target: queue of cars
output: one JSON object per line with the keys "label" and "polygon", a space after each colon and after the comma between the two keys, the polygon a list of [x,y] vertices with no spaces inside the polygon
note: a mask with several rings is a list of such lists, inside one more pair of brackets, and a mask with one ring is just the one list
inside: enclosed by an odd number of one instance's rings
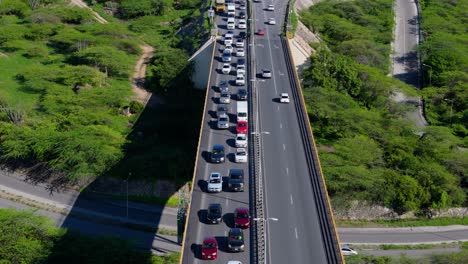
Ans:
{"label": "queue of cars", "polygon": [[[231,161],[238,163],[248,163],[248,135],[249,131],[248,114],[248,89],[244,87],[246,83],[247,66],[246,59],[246,31],[248,18],[246,14],[245,0],[239,0],[236,12],[236,5],[233,0],[227,0],[227,14],[224,37],[221,42],[223,46],[220,59],[222,63],[219,72],[224,75],[234,75],[235,79],[227,80],[221,80],[216,90],[219,94],[216,110],[216,129],[230,129],[230,122],[235,122],[229,115],[236,115],[234,140],[235,152],[227,155],[223,144],[213,144],[208,160],[212,163],[225,163],[229,155],[233,155]],[[227,235],[227,239],[223,239],[227,252],[244,252],[245,245],[244,229],[250,229],[251,217],[249,208],[239,207],[232,212],[224,212],[221,203],[210,203],[206,211],[205,217],[199,219],[206,224],[215,225],[228,221],[224,218],[227,214],[232,215],[233,223]],[[244,192],[246,188],[245,183],[247,176],[243,168],[230,168],[226,177],[217,171],[210,172],[207,180],[206,191],[210,193],[220,193],[224,191],[235,192]],[[218,258],[219,241],[215,237],[209,236],[203,240],[201,247],[201,260],[214,260]],[[265,79],[273,78],[273,72],[269,69],[264,67],[260,76]],[[236,113],[229,113],[229,107],[234,97],[237,102]],[[279,101],[283,103],[289,103],[289,96],[282,92]],[[275,19],[270,17],[265,24],[276,25]],[[256,35],[266,35],[266,29],[259,29]],[[268,5],[265,11],[274,11],[274,5]],[[231,260],[227,264],[243,264],[239,261]],[[237,91],[232,91],[235,86],[240,86]],[[235,30],[241,31],[236,35]]]}
{"label": "queue of cars", "polygon": [[[221,41],[222,47],[220,59],[221,63],[219,71],[222,75],[227,75],[219,83],[215,89],[216,94],[216,124],[214,128],[221,130],[232,130],[235,134],[233,138],[234,154],[226,153],[227,149],[223,144],[213,144],[208,157],[208,161],[215,164],[225,164],[231,161],[240,164],[248,162],[248,90],[246,84],[247,67],[246,54],[246,31],[247,26],[246,3],[242,0],[237,3],[237,8],[233,0],[226,1],[227,7],[225,32],[224,37]],[[209,203],[206,213],[200,220],[206,224],[213,225],[219,225],[226,221],[231,221],[225,242],[220,242],[215,236],[209,236],[202,240],[200,258],[204,260],[213,260],[218,259],[218,249],[224,247],[226,252],[243,252],[246,246],[244,230],[250,227],[251,216],[249,208],[239,207],[233,211],[225,212],[220,203]],[[206,183],[206,192],[218,194],[224,191],[234,192],[244,192],[246,188],[246,182],[248,175],[243,168],[229,168],[226,176],[218,168],[209,173]],[[230,109],[234,99],[236,102],[235,113],[230,113]],[[227,264],[243,264],[237,260],[230,260]],[[230,220],[225,219],[226,215],[232,216]],[[231,122],[235,122],[235,127],[230,126]],[[235,119],[229,117],[235,115]]]}

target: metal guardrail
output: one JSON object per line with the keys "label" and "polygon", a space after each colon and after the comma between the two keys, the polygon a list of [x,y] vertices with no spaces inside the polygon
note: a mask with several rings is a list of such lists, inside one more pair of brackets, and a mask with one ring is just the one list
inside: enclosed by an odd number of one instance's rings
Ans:
{"label": "metal guardrail", "polygon": [[[263,203],[263,195],[262,176],[260,158],[261,160],[261,140],[258,132],[254,134],[250,133],[249,136],[249,140],[252,144],[249,144],[249,154],[251,158],[250,169],[250,196],[251,214],[253,218],[264,218]],[[259,123],[257,114],[258,100],[256,86],[256,74],[254,58],[255,57],[254,26],[255,16],[253,10],[253,5],[252,1],[248,1],[248,10],[250,22],[248,28],[247,47],[246,51],[249,56],[249,69],[248,74],[249,86],[248,84],[250,100],[249,107],[249,115],[251,131],[260,131]],[[255,221],[252,225],[250,230],[251,240],[251,263],[263,263],[265,251],[265,242],[263,238],[265,234],[265,223],[262,221]]]}
{"label": "metal guardrail", "polygon": [[281,40],[286,62],[286,66],[288,71],[291,88],[297,115],[307,162],[312,187],[319,218],[323,242],[326,250],[326,255],[327,263],[332,264],[340,264],[345,262],[341,254],[338,237],[334,222],[333,215],[327,192],[316,149],[315,143],[311,129],[298,77],[295,69],[289,44],[287,39],[282,36]]}

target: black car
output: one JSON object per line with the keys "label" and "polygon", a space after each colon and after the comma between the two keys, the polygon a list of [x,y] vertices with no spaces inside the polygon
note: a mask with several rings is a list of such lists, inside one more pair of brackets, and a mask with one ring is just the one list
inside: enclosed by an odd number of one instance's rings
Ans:
{"label": "black car", "polygon": [[239,14],[239,18],[242,19],[246,19],[246,13],[244,11],[240,11]]}
{"label": "black car", "polygon": [[211,162],[216,163],[221,163],[225,162],[225,155],[224,146],[220,144],[215,144],[213,147],[211,154]]}
{"label": "black car", "polygon": [[243,169],[231,169],[229,172],[229,177],[228,184],[229,190],[233,191],[242,192],[244,191],[244,173]]}
{"label": "black car", "polygon": [[229,91],[229,87],[228,82],[227,80],[221,80],[219,86],[219,92],[227,92]]}
{"label": "black car", "polygon": [[228,251],[233,252],[243,252],[244,250],[244,238],[243,231],[239,228],[231,228],[228,234]]}
{"label": "black car", "polygon": [[246,64],[246,60],[244,58],[240,58],[238,59],[237,60],[237,65],[245,65]]}
{"label": "black car", "polygon": [[238,89],[237,98],[239,100],[243,100],[241,101],[247,100],[247,96],[248,94],[247,89],[243,88],[239,88],[241,89]]}
{"label": "black car", "polygon": [[216,203],[214,204],[210,204],[207,211],[207,217],[206,215],[207,221],[208,222],[213,224],[217,224],[221,222],[222,220],[222,208],[220,204]]}
{"label": "black car", "polygon": [[222,116],[220,115],[226,114],[228,113],[228,109],[226,105],[224,104],[218,104],[217,111],[217,117]]}
{"label": "black car", "polygon": [[241,31],[238,36],[238,37],[242,39],[246,39],[246,35],[247,36],[245,31]]}

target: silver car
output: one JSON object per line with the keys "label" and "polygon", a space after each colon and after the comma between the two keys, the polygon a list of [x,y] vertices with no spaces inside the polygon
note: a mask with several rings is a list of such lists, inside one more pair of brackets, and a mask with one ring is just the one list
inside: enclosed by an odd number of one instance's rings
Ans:
{"label": "silver car", "polygon": [[231,96],[229,92],[222,92],[219,99],[220,103],[225,104],[229,104],[230,102],[230,100]]}
{"label": "silver car", "polygon": [[229,127],[229,119],[228,115],[224,113],[218,117],[217,125],[218,129],[228,129]]}

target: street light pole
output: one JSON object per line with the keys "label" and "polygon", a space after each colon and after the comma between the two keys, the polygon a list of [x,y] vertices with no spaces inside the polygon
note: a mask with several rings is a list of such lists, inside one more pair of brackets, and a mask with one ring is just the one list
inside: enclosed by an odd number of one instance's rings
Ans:
{"label": "street light pole", "polygon": [[422,64],[422,65],[430,68],[429,73],[429,86],[432,86],[431,80],[432,70],[432,66],[426,64]]}
{"label": "street light pole", "polygon": [[128,192],[128,184],[129,178],[130,178],[132,173],[130,171],[126,180],[126,218],[128,221],[129,213],[129,202],[128,195],[129,197]]}
{"label": "street light pole", "polygon": [[261,221],[265,223],[265,230],[263,239],[264,239],[265,250],[264,251],[264,263],[266,264],[267,262],[266,258],[267,250],[267,242],[266,235],[268,228],[268,221],[278,221],[278,218],[268,217],[270,218],[253,218],[254,221]]}

